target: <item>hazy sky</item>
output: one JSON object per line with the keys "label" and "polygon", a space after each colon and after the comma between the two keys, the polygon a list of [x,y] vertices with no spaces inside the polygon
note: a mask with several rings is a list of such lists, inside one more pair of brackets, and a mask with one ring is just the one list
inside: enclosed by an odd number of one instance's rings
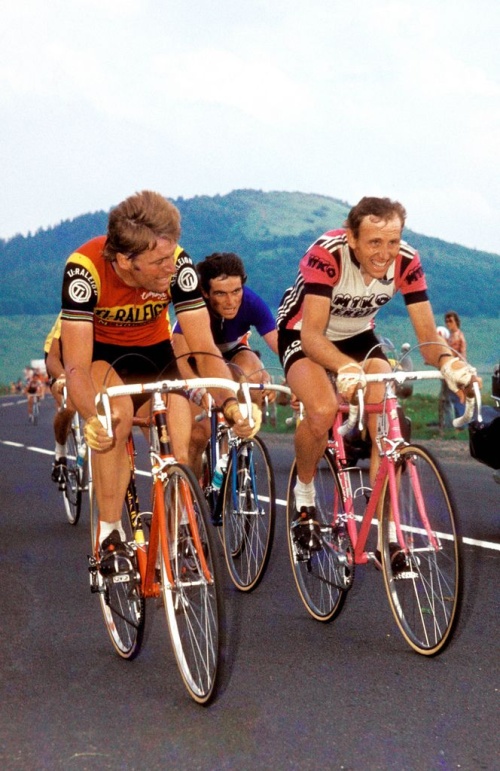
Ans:
{"label": "hazy sky", "polygon": [[408,226],[416,231],[500,254],[500,0],[200,0],[0,0],[0,239],[50,226],[83,213],[109,208],[137,190],[152,188],[169,197],[224,194],[238,188],[311,192],[339,198],[354,205],[363,195],[386,195],[401,200],[408,210]]}

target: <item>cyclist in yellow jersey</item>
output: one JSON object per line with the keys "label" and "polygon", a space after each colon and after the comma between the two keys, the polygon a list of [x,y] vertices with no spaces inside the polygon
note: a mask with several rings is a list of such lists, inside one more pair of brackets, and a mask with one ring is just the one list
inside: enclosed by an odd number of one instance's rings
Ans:
{"label": "cyclist in yellow jersey", "polygon": [[57,405],[57,409],[53,424],[55,441],[55,447],[54,460],[51,477],[54,482],[59,483],[65,479],[62,467],[66,465],[66,441],[75,410],[68,398],[65,405],[62,409],[63,391],[66,380],[62,360],[60,337],[61,333],[61,315],[59,314],[45,341],[44,350],[46,368],[49,378],[49,387]]}

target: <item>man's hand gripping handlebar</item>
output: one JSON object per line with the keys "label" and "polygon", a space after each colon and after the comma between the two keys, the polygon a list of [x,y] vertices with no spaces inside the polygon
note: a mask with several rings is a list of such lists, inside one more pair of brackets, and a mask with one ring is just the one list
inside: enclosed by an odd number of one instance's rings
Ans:
{"label": "man's hand gripping handlebar", "polygon": [[[233,428],[238,435],[247,438],[255,434],[255,424],[252,415],[252,405],[250,395],[250,384],[244,383],[239,384],[232,380],[221,378],[194,378],[183,380],[164,380],[141,384],[132,384],[111,386],[100,393],[96,396],[97,415],[93,416],[86,421],[90,441],[89,446],[99,450],[107,449],[112,443],[113,436],[112,417],[110,399],[115,396],[145,394],[157,392],[167,393],[177,391],[182,391],[186,392],[192,389],[213,389],[230,391],[232,394],[224,411],[230,413],[228,416],[233,423]],[[243,398],[243,404],[239,405],[236,398],[240,392]],[[103,441],[104,431],[108,439],[107,447],[103,447]],[[245,411],[245,404],[247,418],[241,413]],[[99,431],[98,421],[101,427]]]}
{"label": "man's hand gripping handlebar", "polygon": [[[481,410],[482,403],[479,382],[475,375],[475,370],[472,371],[468,385],[464,387],[465,397],[465,408],[462,416],[453,420],[454,428],[460,428],[468,424],[472,420],[477,407],[477,420],[482,421]],[[398,371],[390,373],[366,374],[366,383],[375,382],[393,382],[400,385],[406,381],[417,380],[445,379],[442,373],[423,371],[408,372]],[[363,427],[364,407],[364,387],[357,389],[357,404],[351,402],[347,419],[338,431],[344,436],[357,424],[361,431]]]}

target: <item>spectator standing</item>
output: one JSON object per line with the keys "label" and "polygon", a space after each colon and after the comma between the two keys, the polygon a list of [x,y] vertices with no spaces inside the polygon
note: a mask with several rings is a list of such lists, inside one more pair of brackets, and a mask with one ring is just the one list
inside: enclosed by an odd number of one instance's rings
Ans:
{"label": "spectator standing", "polygon": [[[441,388],[439,409],[439,419],[440,431],[453,427],[452,420],[462,415],[464,411],[463,402],[458,393],[454,393],[443,379]],[[447,344],[461,359],[465,360],[466,354],[466,340],[464,335],[460,328],[461,324],[459,316],[455,311],[448,311],[445,315],[444,319],[448,336],[446,340]]]}

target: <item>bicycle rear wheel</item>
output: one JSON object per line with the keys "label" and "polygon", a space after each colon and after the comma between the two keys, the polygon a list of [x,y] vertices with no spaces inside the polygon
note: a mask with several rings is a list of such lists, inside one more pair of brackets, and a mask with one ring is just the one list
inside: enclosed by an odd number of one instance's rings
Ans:
{"label": "bicycle rear wheel", "polygon": [[67,464],[64,471],[65,478],[62,493],[65,511],[69,524],[76,525],[80,517],[82,496],[83,470],[77,465],[78,453],[78,444],[75,432],[71,427],[66,440],[66,456]]}
{"label": "bicycle rear wheel", "polygon": [[[98,592],[105,625],[114,648],[120,657],[131,660],[137,656],[140,650],[143,638],[145,619],[145,601],[140,592],[140,578],[137,568],[135,555],[132,560],[133,570],[128,573],[121,573],[117,575],[104,576],[91,564],[91,587],[92,591]],[[92,552],[94,562],[99,560],[97,541],[98,533],[99,513],[94,486],[90,483],[90,515]],[[128,512],[124,503],[122,522],[128,541],[134,543]]]}
{"label": "bicycle rear wheel", "polygon": [[459,619],[462,593],[461,540],[451,497],[439,466],[430,453],[422,447],[411,445],[402,448],[396,469],[397,499],[406,560],[405,566],[391,565],[389,550],[389,523],[391,519],[391,497],[387,483],[383,495],[383,520],[382,524],[384,580],[392,612],[403,637],[414,650],[423,655],[432,656],[442,651],[450,641]]}
{"label": "bicycle rear wheel", "polygon": [[[223,648],[223,632],[224,628],[222,590],[219,584],[219,571],[217,563],[217,552],[213,542],[212,529],[208,526],[209,514],[202,492],[191,469],[181,464],[173,464],[166,469],[168,477],[164,489],[165,512],[168,524],[169,544],[169,555],[161,554],[161,572],[163,597],[173,650],[182,679],[190,695],[197,703],[206,705],[214,698],[221,673],[221,652]],[[193,511],[196,530],[191,527],[187,513],[188,509]],[[168,579],[166,558],[169,562],[174,577],[171,585]],[[195,544],[199,537],[205,560],[201,558]],[[203,560],[208,568],[209,576],[204,573]]]}
{"label": "bicycle rear wheel", "polygon": [[296,543],[293,537],[291,526],[296,515],[295,508],[294,488],[296,481],[296,462],[292,467],[289,480],[287,502],[287,527],[289,552],[295,580],[299,594],[308,612],[317,620],[324,622],[332,621],[340,612],[346,599],[346,593],[352,584],[354,572],[353,550],[344,522],[338,520],[338,513],[343,514],[343,499],[337,476],[330,455],[326,452],[319,461],[314,481],[316,492],[316,518],[320,525],[323,548],[318,551],[307,550]]}
{"label": "bicycle rear wheel", "polygon": [[273,542],[275,523],[275,489],[274,476],[267,448],[260,438],[256,437],[249,441],[243,442],[231,452],[224,488],[223,513],[223,532],[226,563],[232,580],[236,587],[242,591],[250,591],[258,585],[264,574],[269,560]]}

